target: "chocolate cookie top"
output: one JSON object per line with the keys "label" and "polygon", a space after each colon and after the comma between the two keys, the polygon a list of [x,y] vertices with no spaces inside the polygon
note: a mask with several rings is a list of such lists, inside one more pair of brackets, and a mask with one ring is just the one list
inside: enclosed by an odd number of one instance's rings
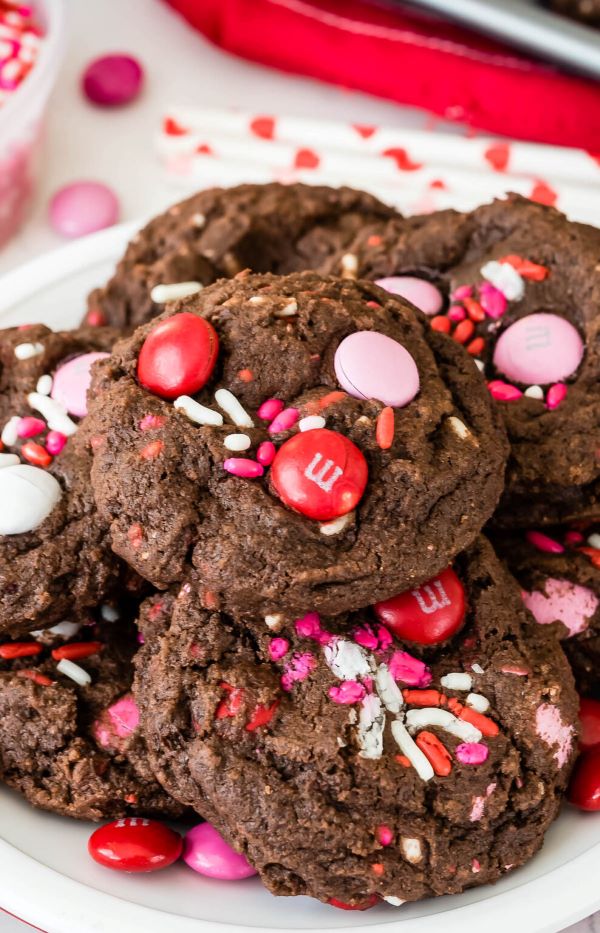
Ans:
{"label": "chocolate cookie top", "polygon": [[140,814],[178,815],[184,809],[169,797],[155,781],[147,761],[145,745],[138,728],[139,714],[131,692],[132,658],[137,646],[135,625],[118,615],[113,605],[106,605],[96,614],[112,619],[95,624],[90,616],[83,625],[62,622],[52,630],[38,633],[24,642],[0,642],[0,779],[21,793],[34,806],[81,819],[117,818]]}
{"label": "chocolate cookie top", "polygon": [[285,277],[241,275],[170,307],[163,316],[116,345],[113,356],[98,365],[88,421],[94,456],[92,480],[101,517],[110,522],[113,548],[138,572],[160,587],[184,577],[191,562],[205,583],[204,605],[242,611],[301,613],[310,608],[336,614],[427,579],[471,541],[494,508],[502,485],[506,441],[495,423],[489,396],[471,360],[458,344],[430,330],[427,320],[403,301],[366,282],[350,282],[303,273]]}
{"label": "chocolate cookie top", "polygon": [[354,242],[329,261],[328,271],[336,273],[352,264],[358,276],[379,280],[389,289],[405,295],[430,314],[431,325],[466,346],[488,381],[489,390],[506,425],[511,446],[506,489],[495,521],[507,527],[547,524],[594,515],[600,508],[600,461],[597,454],[600,431],[600,230],[568,221],[560,212],[514,195],[463,215],[447,212],[397,222],[389,221],[362,229]]}
{"label": "chocolate cookie top", "polygon": [[244,185],[227,189],[216,188],[205,190],[174,206],[151,221],[130,243],[113,276],[105,286],[92,292],[89,298],[87,322],[109,324],[122,328],[142,324],[162,312],[164,298],[151,299],[153,287],[182,282],[207,285],[222,277],[231,277],[248,267],[257,272],[281,272],[320,268],[330,254],[338,252],[363,224],[394,215],[394,211],[369,194],[344,187],[337,189],[321,186],[272,184]]}
{"label": "chocolate cookie top", "polygon": [[108,593],[119,573],[119,565],[110,549],[106,526],[99,521],[91,492],[89,476],[91,458],[88,450],[77,438],[78,422],[85,411],[90,362],[107,354],[116,336],[112,330],[92,328],[71,332],[54,333],[41,324],[25,328],[13,328],[0,332],[0,427],[2,443],[0,455],[0,634],[17,635],[45,625],[50,625],[99,602]]}
{"label": "chocolate cookie top", "polygon": [[423,586],[343,620],[323,619],[314,611],[273,633],[260,618],[239,620],[202,609],[195,579],[145,602],[140,625],[147,639],[136,659],[135,691],[151,762],[168,792],[206,817],[257,868],[266,886],[276,894],[303,894],[365,907],[382,898],[393,904],[485,884],[527,861],[540,848],[546,830],[556,815],[576,749],[577,700],[568,666],[556,641],[528,621],[517,588],[485,540],[481,538],[438,577]]}
{"label": "chocolate cookie top", "polygon": [[547,4],[555,11],[569,17],[600,28],[600,0],[547,0]]}
{"label": "chocolate cookie top", "polygon": [[583,528],[553,527],[540,531],[494,533],[493,539],[499,553],[504,559],[522,587],[523,600],[537,622],[548,627],[561,642],[573,669],[577,686],[580,694],[600,696],[600,522],[595,522]]}

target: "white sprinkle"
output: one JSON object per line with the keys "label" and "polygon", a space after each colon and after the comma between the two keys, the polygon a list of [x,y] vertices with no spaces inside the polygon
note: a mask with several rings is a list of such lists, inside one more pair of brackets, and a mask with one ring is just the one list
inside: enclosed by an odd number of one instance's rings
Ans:
{"label": "white sprinkle", "polygon": [[474,362],[476,366],[480,372],[484,372],[485,368],[485,365],[483,361],[479,359],[475,358],[474,357]]}
{"label": "white sprinkle", "polygon": [[449,425],[459,438],[464,439],[469,436],[471,432],[469,430],[463,422],[458,418],[454,416],[450,416],[447,420]]}
{"label": "white sprinkle", "polygon": [[200,213],[195,213],[191,218],[192,224],[197,228],[203,228],[206,222],[206,218],[204,214]]}
{"label": "white sprinkle", "polygon": [[46,630],[39,630],[31,633],[34,637],[38,638],[44,635],[46,631],[51,634],[60,636],[66,638],[71,638],[79,631],[82,626],[81,623],[77,623],[65,620]]}
{"label": "white sprinkle", "polygon": [[191,421],[198,424],[220,426],[223,424],[223,418],[221,414],[207,407],[202,405],[187,395],[183,395],[174,400],[174,405],[175,409],[182,412]]}
{"label": "white sprinkle", "polygon": [[406,724],[411,733],[430,726],[437,726],[466,742],[479,742],[482,736],[481,732],[469,723],[459,719],[447,710],[431,707],[409,710],[406,715]]}
{"label": "white sprinkle", "polygon": [[77,426],[68,415],[66,409],[60,403],[49,397],[36,392],[28,394],[27,399],[31,408],[39,412],[47,422],[50,429],[61,433],[68,437],[76,433]]}
{"label": "white sprinkle", "polygon": [[18,464],[20,461],[18,455],[12,454],[0,453],[0,468],[12,466]]}
{"label": "white sprinkle", "polygon": [[265,299],[264,296],[258,295],[254,296],[253,296],[248,299],[248,303],[252,304],[253,305],[261,305],[265,303]]}
{"label": "white sprinkle", "polygon": [[236,426],[246,428],[252,428],[254,425],[252,420],[239,401],[229,390],[221,388],[215,392],[215,399],[220,408],[228,415]]}
{"label": "white sprinkle", "polygon": [[152,288],[150,295],[152,302],[159,304],[169,302],[188,297],[197,293],[203,288],[201,283],[194,281],[157,285]]}
{"label": "white sprinkle", "polygon": [[483,277],[503,293],[507,300],[519,300],[523,297],[525,289],[524,280],[514,267],[507,263],[502,263],[495,261],[490,261],[483,266],[480,271]]}
{"label": "white sprinkle", "polygon": [[354,279],[357,277],[358,267],[358,257],[354,254],[348,253],[341,257],[341,277],[345,279]]}
{"label": "white sprinkle", "polygon": [[62,659],[57,663],[57,668],[60,672],[74,681],[81,686],[88,686],[91,682],[91,678],[88,672],[78,665],[67,659]]}
{"label": "white sprinkle", "polygon": [[281,629],[284,620],[282,614],[269,614],[265,616],[264,621],[268,628],[275,631],[279,631]]}
{"label": "white sprinkle", "polygon": [[484,669],[477,663],[473,663],[471,666],[472,671],[477,674],[482,675],[485,673]]}
{"label": "white sprinkle", "polygon": [[17,416],[12,416],[3,428],[0,438],[3,444],[8,447],[12,446],[16,443],[18,438],[17,429],[21,419]]}
{"label": "white sprinkle", "polygon": [[385,714],[379,697],[374,694],[368,694],[361,702],[357,732],[357,738],[360,749],[359,757],[372,760],[379,759],[383,752],[383,735],[385,724]]}
{"label": "white sprinkle", "polygon": [[301,432],[323,428],[326,426],[326,419],[318,415],[313,415],[302,418],[298,423],[298,427]]}
{"label": "white sprinkle", "polygon": [[17,359],[23,361],[34,357],[43,353],[44,352],[44,348],[42,344],[38,342],[34,343],[25,343],[15,346],[14,350],[14,354]]}
{"label": "white sprinkle", "polygon": [[391,725],[391,730],[394,738],[403,754],[408,758],[422,780],[427,781],[431,780],[434,776],[434,772],[430,763],[424,754],[418,747],[403,724],[400,720],[394,720]]}
{"label": "white sprinkle", "polygon": [[346,747],[347,743],[339,736],[336,737],[337,746],[341,748]]}
{"label": "white sprinkle", "polygon": [[39,377],[36,385],[36,389],[37,393],[45,396],[50,395],[52,389],[53,381],[52,377],[48,373]]}
{"label": "white sprinkle", "polygon": [[531,385],[524,391],[524,395],[530,398],[537,400],[544,400],[544,393],[542,388],[538,385]]}
{"label": "white sprinkle", "polygon": [[354,521],[355,514],[354,510],[329,522],[320,525],[320,532],[327,536],[332,536],[341,533],[350,524]]}
{"label": "white sprinkle", "polygon": [[109,604],[103,604],[100,608],[100,615],[103,620],[111,623],[116,621],[120,618],[120,614],[119,610],[115,607]]}
{"label": "white sprinkle", "polygon": [[406,901],[398,897],[389,895],[383,897],[383,900],[390,905],[394,907],[398,907],[403,905]]}
{"label": "white sprinkle", "polygon": [[279,318],[292,317],[296,315],[298,311],[298,306],[296,300],[290,300],[283,308],[275,310],[274,315]]}
{"label": "white sprinkle", "polygon": [[412,864],[418,863],[422,858],[422,849],[420,841],[418,838],[406,837],[401,837],[400,844],[401,850],[404,858]]}
{"label": "white sprinkle", "polygon": [[334,675],[342,680],[353,680],[358,677],[367,676],[372,673],[372,667],[370,659],[366,652],[357,644],[342,638],[335,638],[324,646],[324,656],[327,665]]}
{"label": "white sprinkle", "polygon": [[230,451],[238,452],[247,450],[251,445],[251,439],[247,434],[241,433],[234,433],[226,436],[223,443],[226,449]]}
{"label": "white sprinkle", "polygon": [[481,694],[469,693],[466,699],[466,704],[473,709],[480,713],[484,713],[490,708],[490,703],[488,699]]}
{"label": "white sprinkle", "polygon": [[451,690],[460,691],[467,691],[471,689],[472,685],[472,677],[468,673],[452,672],[442,677],[440,682],[443,687]]}
{"label": "white sprinkle", "polygon": [[587,542],[589,546],[596,549],[600,549],[600,533],[593,533],[587,538]]}
{"label": "white sprinkle", "polygon": [[396,715],[404,705],[404,701],[402,693],[396,682],[390,673],[386,664],[382,663],[377,668],[375,680],[378,694],[387,710]]}

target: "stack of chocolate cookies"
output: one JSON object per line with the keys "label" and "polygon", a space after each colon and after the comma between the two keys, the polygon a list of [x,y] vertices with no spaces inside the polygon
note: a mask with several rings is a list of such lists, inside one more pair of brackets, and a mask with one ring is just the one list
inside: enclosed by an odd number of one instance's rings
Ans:
{"label": "stack of chocolate cookies", "polygon": [[0,634],[0,777],[36,805],[89,819],[195,811],[248,859],[272,893],[309,895],[339,907],[362,909],[383,901],[393,905],[494,881],[533,856],[562,803],[577,750],[578,690],[600,696],[599,474],[600,422],[600,231],[570,223],[556,211],[513,196],[465,215],[452,212],[405,219],[361,191],[269,185],[203,192],[152,221],[131,243],[110,282],[93,293],[83,328],[57,335],[38,325],[0,334]]}

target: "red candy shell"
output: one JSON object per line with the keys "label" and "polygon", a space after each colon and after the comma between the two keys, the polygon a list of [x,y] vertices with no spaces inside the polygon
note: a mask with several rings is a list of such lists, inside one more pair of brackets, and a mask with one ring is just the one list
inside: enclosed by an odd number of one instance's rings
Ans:
{"label": "red candy shell", "polygon": [[451,568],[447,568],[438,576],[417,588],[402,593],[388,600],[377,603],[374,608],[379,620],[399,638],[421,644],[433,644],[445,641],[455,634],[463,624],[466,608],[465,592],[461,581]]}
{"label": "red candy shell", "polygon": [[344,910],[353,911],[357,910],[362,911],[372,908],[377,904],[378,900],[377,895],[373,894],[367,898],[354,904],[349,904],[333,897],[328,899],[327,903],[331,906]]}
{"label": "red candy shell", "polygon": [[583,753],[579,758],[576,764],[567,795],[570,802],[580,809],[588,811],[600,811],[600,746],[596,746]]}
{"label": "red candy shell", "polygon": [[214,368],[218,354],[219,343],[217,333],[209,322],[189,312],[181,312],[160,323],[150,332],[140,350],[137,372],[139,382],[146,388],[165,399],[174,399],[181,395],[193,395],[206,384]]}
{"label": "red candy shell", "polygon": [[580,740],[579,744],[582,752],[594,747],[600,745],[600,701],[589,698],[581,698],[579,714],[581,726]]}
{"label": "red candy shell", "polygon": [[134,873],[151,872],[166,868],[178,859],[182,851],[183,841],[180,835],[161,823],[137,817],[115,820],[99,828],[93,833],[88,842],[88,850],[93,859],[100,864],[111,869]]}
{"label": "red candy shell", "polygon": [[327,521],[346,514],[354,509],[364,493],[368,475],[367,463],[361,451],[346,437],[330,430],[320,428],[297,434],[283,444],[278,451],[271,467],[271,479],[276,492],[286,505],[307,517],[321,521]]}

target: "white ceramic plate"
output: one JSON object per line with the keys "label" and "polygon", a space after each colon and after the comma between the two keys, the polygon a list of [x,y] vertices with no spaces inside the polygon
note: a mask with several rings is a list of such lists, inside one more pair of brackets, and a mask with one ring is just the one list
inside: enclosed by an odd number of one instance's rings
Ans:
{"label": "white ceramic plate", "polygon": [[[273,898],[256,879],[233,883],[208,880],[179,864],[155,876],[127,876],[101,868],[88,857],[86,845],[93,826],[36,811],[9,790],[0,788],[0,907],[50,933],[181,933],[232,933],[245,930],[371,930],[378,927],[410,933],[460,933],[479,929],[489,933],[553,933],[600,908],[600,815],[585,815],[567,807],[551,830],[541,853],[528,865],[495,884],[452,897],[439,898],[395,909],[384,905],[364,913],[347,913],[304,898]],[[108,230],[33,261],[0,281],[0,326],[41,321],[55,328],[75,326],[82,316],[87,290],[105,279],[135,227],[129,226]]]}

